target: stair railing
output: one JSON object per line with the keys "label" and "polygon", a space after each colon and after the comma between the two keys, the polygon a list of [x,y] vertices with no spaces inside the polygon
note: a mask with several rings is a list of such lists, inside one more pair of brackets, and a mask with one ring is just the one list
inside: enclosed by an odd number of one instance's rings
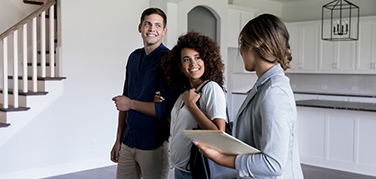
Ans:
{"label": "stair railing", "polygon": [[38,92],[37,83],[38,76],[37,67],[38,63],[37,62],[37,17],[40,16],[40,41],[41,77],[46,78],[46,33],[46,17],[45,13],[49,8],[49,32],[50,68],[50,77],[55,77],[54,65],[55,61],[54,53],[55,49],[55,41],[54,34],[56,30],[54,22],[54,7],[56,4],[56,0],[51,0],[42,6],[34,12],[16,24],[0,35],[0,41],[2,41],[2,50],[3,54],[2,61],[3,66],[2,70],[3,94],[3,108],[8,108],[8,71],[8,38],[12,38],[9,36],[13,36],[13,47],[11,47],[13,52],[13,86],[14,108],[19,108],[18,74],[18,30],[22,29],[22,44],[23,52],[22,75],[23,87],[22,91],[27,94],[28,90],[28,74],[27,70],[28,62],[28,46],[27,42],[28,30],[27,25],[31,20],[32,26],[31,30],[32,48],[31,54],[32,58],[32,92]]}

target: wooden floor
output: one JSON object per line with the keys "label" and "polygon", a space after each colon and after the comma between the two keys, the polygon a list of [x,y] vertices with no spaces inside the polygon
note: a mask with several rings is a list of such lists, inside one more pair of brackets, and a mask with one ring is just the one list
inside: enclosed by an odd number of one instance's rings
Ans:
{"label": "wooden floor", "polygon": [[[317,167],[306,165],[302,165],[303,174],[305,179],[376,179],[376,177],[369,176],[356,174],[347,172],[340,171]],[[116,174],[116,165],[112,166],[96,169],[85,171],[69,174],[52,177],[46,178],[44,179],[114,179]]]}

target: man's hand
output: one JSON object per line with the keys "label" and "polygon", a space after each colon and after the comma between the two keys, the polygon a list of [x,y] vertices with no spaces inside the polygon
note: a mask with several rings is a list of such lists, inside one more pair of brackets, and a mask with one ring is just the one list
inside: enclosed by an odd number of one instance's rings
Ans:
{"label": "man's hand", "polygon": [[113,163],[118,163],[119,157],[119,153],[121,146],[121,142],[116,141],[111,151],[111,161],[115,162]]}
{"label": "man's hand", "polygon": [[125,96],[120,95],[118,96],[117,96],[111,99],[114,101],[114,102],[116,106],[117,110],[122,111],[127,111],[131,109],[132,105],[132,100]]}

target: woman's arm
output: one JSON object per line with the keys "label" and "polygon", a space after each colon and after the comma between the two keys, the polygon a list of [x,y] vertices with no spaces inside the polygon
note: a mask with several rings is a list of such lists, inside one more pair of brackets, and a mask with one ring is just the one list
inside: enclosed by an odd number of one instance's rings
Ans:
{"label": "woman's arm", "polygon": [[218,130],[225,131],[225,120],[220,118],[216,118],[212,121],[200,110],[196,104],[196,103],[200,97],[200,93],[196,93],[195,89],[191,89],[185,93],[183,97],[183,99],[184,103],[196,121],[199,126],[204,130]]}

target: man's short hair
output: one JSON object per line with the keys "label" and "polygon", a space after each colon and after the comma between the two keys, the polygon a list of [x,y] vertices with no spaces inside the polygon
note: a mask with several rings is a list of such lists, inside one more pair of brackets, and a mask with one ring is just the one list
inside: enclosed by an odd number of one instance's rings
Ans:
{"label": "man's short hair", "polygon": [[165,13],[161,9],[157,8],[149,8],[143,11],[140,21],[140,24],[143,23],[143,22],[145,18],[145,16],[152,15],[150,14],[155,14],[159,15],[163,18],[164,22],[163,23],[164,27],[166,27],[167,21],[167,17]]}

